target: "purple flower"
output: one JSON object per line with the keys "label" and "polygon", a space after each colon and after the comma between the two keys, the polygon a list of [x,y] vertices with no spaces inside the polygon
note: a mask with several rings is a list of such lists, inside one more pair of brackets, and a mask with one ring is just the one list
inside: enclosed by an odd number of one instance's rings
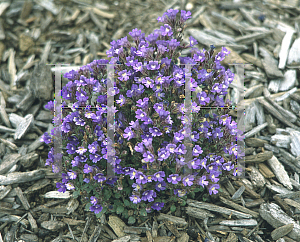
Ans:
{"label": "purple flower", "polygon": [[75,82],[79,88],[81,86],[86,86],[86,80],[85,82],[86,78],[84,75],[81,75],[80,78],[80,80],[75,80],[74,84]]}
{"label": "purple flower", "polygon": [[210,178],[212,182],[218,182],[219,180],[219,178],[216,178],[222,173],[219,171],[214,171],[210,173],[209,176],[209,180]]}
{"label": "purple flower", "polygon": [[195,39],[191,36],[189,37],[190,43],[190,47],[194,47],[193,46],[198,44],[197,40]]}
{"label": "purple flower", "polygon": [[218,192],[217,188],[218,190],[220,188],[219,184],[212,184],[210,185],[209,186],[209,194],[212,195],[212,193],[217,194]]}
{"label": "purple flower", "polygon": [[154,160],[154,155],[149,151],[147,151],[147,152],[143,154],[144,159],[143,157],[143,159],[145,163],[151,162],[152,163],[155,159]]}
{"label": "purple flower", "polygon": [[156,137],[154,136],[161,136],[162,135],[162,131],[161,133],[160,130],[156,127],[152,127],[154,128],[149,128],[149,132],[153,135],[152,136]]}
{"label": "purple flower", "polygon": [[83,119],[78,117],[74,117],[74,121],[76,125],[84,126],[86,123]]}
{"label": "purple flower", "polygon": [[159,161],[166,160],[170,155],[169,151],[164,148],[163,148],[159,150],[158,153],[159,158],[158,159]]}
{"label": "purple flower", "polygon": [[160,28],[162,36],[172,36],[173,32],[171,27],[167,24],[163,24],[165,25],[160,27]]}
{"label": "purple flower", "polygon": [[156,192],[153,190],[148,190],[144,192],[141,199],[144,201],[147,201],[147,199],[149,203],[150,202],[154,201],[154,199],[156,196]]}
{"label": "purple flower", "polygon": [[185,187],[186,186],[192,186],[193,184],[194,177],[191,175],[189,175],[185,177],[182,179],[182,181]]}
{"label": "purple flower", "polygon": [[148,63],[147,68],[149,70],[158,70],[160,68],[160,64],[158,64],[158,61],[149,61],[149,65]]}
{"label": "purple flower", "polygon": [[67,183],[66,185],[66,189],[69,190],[74,190],[75,188],[73,184],[71,183]]}
{"label": "purple flower", "polygon": [[89,151],[91,154],[95,154],[97,150],[98,146],[98,145],[97,141],[95,141],[91,144],[89,144],[88,149],[89,147]]}
{"label": "purple flower", "polygon": [[156,181],[160,182],[164,181],[164,178],[162,177],[165,177],[165,172],[163,171],[158,171],[160,172],[156,172],[153,176],[153,180]]}
{"label": "purple flower", "polygon": [[70,123],[69,123],[65,121],[64,121],[62,125],[61,129],[64,133],[68,133],[71,129],[71,127]]}
{"label": "purple flower", "polygon": [[87,93],[85,91],[81,90],[81,92],[78,92],[77,90],[76,95],[76,99],[80,102],[86,102],[87,101],[89,97],[85,95],[87,95]]}
{"label": "purple flower", "polygon": [[138,100],[136,106],[141,108],[145,108],[149,106],[148,105],[149,98],[145,97],[145,98],[142,99],[144,100],[140,99]]}
{"label": "purple flower", "polygon": [[224,163],[222,166],[223,169],[229,171],[230,171],[234,168],[234,164],[231,164],[231,162],[227,162],[229,163]]}
{"label": "purple flower", "polygon": [[126,70],[122,71],[117,74],[119,75],[118,79],[122,81],[127,81],[131,75],[131,72]]}
{"label": "purple flower", "polygon": [[90,181],[90,179],[89,178],[85,178],[83,181],[86,183],[89,183]]}
{"label": "purple flower", "polygon": [[198,157],[200,153],[201,155],[203,152],[202,148],[198,145],[194,145],[196,146],[193,148],[193,156],[194,156]]}
{"label": "purple flower", "polygon": [[142,172],[138,171],[135,176],[136,180],[136,183],[141,184],[146,184],[147,182],[147,178]]}
{"label": "purple flower", "polygon": [[86,156],[82,156],[81,155],[77,156],[73,159],[79,162],[86,162],[87,161],[87,157]]}
{"label": "purple flower", "polygon": [[150,183],[153,181],[153,176],[151,175],[147,175],[147,182]]}
{"label": "purple flower", "polygon": [[177,195],[178,197],[182,197],[186,195],[187,191],[183,189],[175,189],[174,191],[174,195]]}
{"label": "purple flower", "polygon": [[63,183],[61,183],[57,182],[56,185],[56,189],[57,187],[59,192],[63,192],[63,194],[66,190],[66,185]]}
{"label": "purple flower", "polygon": [[75,146],[79,144],[78,138],[75,136],[71,136],[67,138],[69,139],[67,140],[69,140],[71,144]]}
{"label": "purple flower", "polygon": [[181,10],[181,20],[180,18],[181,22],[185,22],[187,19],[191,18],[191,12],[190,11],[186,12],[185,10]]}
{"label": "purple flower", "polygon": [[73,154],[77,151],[76,150],[75,146],[69,143],[68,143],[66,147],[68,150],[66,152],[69,154]]}
{"label": "purple flower", "polygon": [[173,174],[169,175],[169,178],[167,178],[167,181],[170,183],[174,184],[178,184],[179,181],[181,181],[181,177],[177,174]]}
{"label": "purple flower", "polygon": [[133,132],[132,129],[128,127],[124,130],[123,138],[124,137],[125,139],[126,137],[128,141],[129,140],[133,138],[135,138],[136,134],[135,136],[134,130]]}
{"label": "purple flower", "polygon": [[154,203],[151,207],[153,209],[158,211],[162,209],[164,207],[164,203],[162,202],[158,202]]}
{"label": "purple flower", "polygon": [[85,174],[91,173],[93,171],[93,167],[88,165],[89,164],[85,164],[83,171]]}
{"label": "purple flower", "polygon": [[134,189],[135,187],[134,191],[141,191],[143,188],[143,186],[139,184],[135,183],[133,183],[132,186]]}
{"label": "purple flower", "polygon": [[233,175],[236,176],[237,176],[237,174],[241,175],[242,171],[242,168],[240,167],[235,167],[234,170]]}
{"label": "purple flower", "polygon": [[170,153],[174,154],[175,153],[176,145],[174,144],[168,144],[166,147],[166,148]]}
{"label": "purple flower", "polygon": [[100,205],[94,205],[90,207],[90,211],[94,212],[96,214],[100,213],[102,211],[103,207]]}
{"label": "purple flower", "polygon": [[120,104],[120,106],[123,106],[125,104],[126,100],[126,99],[122,94],[118,97],[121,99],[117,100],[116,99],[116,103]]}
{"label": "purple flower", "polygon": [[49,136],[48,132],[45,132],[42,136],[40,140],[40,142],[44,142],[44,143],[48,144],[52,142],[52,138]]}
{"label": "purple flower", "polygon": [[62,182],[65,183],[66,183],[70,180],[66,173],[62,173]]}
{"label": "purple flower", "polygon": [[180,41],[177,41],[176,39],[172,39],[168,41],[169,46],[168,46],[171,51],[173,51],[180,45]]}
{"label": "purple flower", "polygon": [[[177,143],[182,141],[184,139],[184,135],[183,134],[179,132],[175,132],[174,137],[174,143],[176,143],[177,145]],[[177,152],[178,148],[174,151]]]}
{"label": "purple flower", "polygon": [[92,196],[90,197],[91,201],[91,204],[96,205],[98,203],[98,199],[94,196]]}
{"label": "purple flower", "polygon": [[147,77],[144,79],[143,79],[142,83],[148,88],[153,88],[154,84],[154,82],[151,78]]}
{"label": "purple flower", "polygon": [[55,105],[53,101],[49,101],[45,106],[45,108],[51,111],[52,112],[54,112],[54,105]]}
{"label": "purple flower", "polygon": [[98,173],[93,177],[94,179],[94,180],[98,181],[96,182],[101,182],[101,183],[106,180],[106,178],[102,173]]}
{"label": "purple flower", "polygon": [[198,184],[202,186],[203,188],[205,184],[207,186],[208,185],[208,181],[204,181],[206,180],[206,176],[202,176],[198,181]]}
{"label": "purple flower", "polygon": [[206,168],[206,164],[207,160],[206,158],[203,158],[200,163],[201,169]]}
{"label": "purple flower", "polygon": [[101,160],[101,156],[97,154],[90,154],[89,156],[93,163],[96,163]]}
{"label": "purple flower", "polygon": [[205,107],[206,103],[209,103],[210,99],[204,91],[201,91],[203,92],[197,94],[197,97],[200,105],[204,105]]}
{"label": "purple flower", "polygon": [[141,198],[140,197],[136,195],[132,195],[131,197],[130,195],[130,200],[134,203],[136,204],[141,202]]}
{"label": "purple flower", "polygon": [[165,185],[166,187],[166,184],[163,180],[162,182],[156,183],[155,188],[157,191],[161,191],[166,189]]}
{"label": "purple flower", "polygon": [[71,170],[69,171],[71,172],[67,172],[67,173],[71,180],[77,179],[76,178],[77,176],[76,172],[75,172]]}
{"label": "purple flower", "polygon": [[76,153],[77,153],[81,155],[83,155],[83,153],[84,153],[88,150],[82,146],[81,147],[78,147],[77,151],[76,149]]}
{"label": "purple flower", "polygon": [[199,169],[200,168],[199,164],[200,166],[200,159],[195,158],[188,163],[188,168],[190,169],[194,168],[192,169]]}
{"label": "purple flower", "polygon": [[135,178],[137,173],[137,172],[134,168],[130,168],[130,171],[125,173],[128,173],[125,175],[130,175],[130,178],[131,180]]}
{"label": "purple flower", "polygon": [[215,162],[213,162],[213,164],[218,166],[222,166],[222,163],[224,163],[224,158],[220,156],[218,156],[215,158]]}
{"label": "purple flower", "polygon": [[139,72],[137,71],[142,72],[143,70],[143,66],[141,62],[138,62],[133,65],[133,70],[134,68],[135,72]]}
{"label": "purple flower", "polygon": [[[185,144],[180,144],[175,150],[176,153],[179,154],[186,154],[187,151],[184,145]],[[181,137],[184,137],[183,134],[180,134],[183,136],[179,136]]]}
{"label": "purple flower", "polygon": [[136,41],[142,36],[141,31],[142,30],[139,30],[136,28],[134,29],[130,32],[129,31],[129,35],[134,39],[132,40]]}

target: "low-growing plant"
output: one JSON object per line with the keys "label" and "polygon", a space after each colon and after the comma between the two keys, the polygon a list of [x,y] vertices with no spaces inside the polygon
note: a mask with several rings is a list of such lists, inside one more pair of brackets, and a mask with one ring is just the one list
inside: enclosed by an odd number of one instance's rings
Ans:
{"label": "low-growing plant", "polygon": [[[229,69],[225,69],[220,63],[230,51],[223,47],[221,52],[214,55],[214,46],[202,52],[196,48],[191,48],[191,57],[180,57],[181,50],[195,46],[197,42],[193,37],[189,37],[190,44],[181,44],[186,19],[191,18],[191,13],[182,10],[178,16],[178,10],[170,9],[157,20],[165,24],[146,37],[139,29],[133,29],[129,34],[134,42],[129,42],[126,37],[110,43],[112,48],[106,52],[110,60],[95,60],[77,71],[73,70],[63,76],[70,80],[62,90],[63,104],[63,122],[61,127],[64,146],[62,182],[57,182],[58,191],[73,190],[73,197],[81,196],[87,210],[93,211],[98,217],[106,213],[116,213],[127,219],[129,224],[135,224],[137,217],[143,220],[154,210],[160,211],[166,204],[172,213],[178,204],[185,206],[187,195],[193,199],[196,193],[203,192],[206,186],[210,195],[217,193],[219,188],[218,181],[221,176],[237,175],[240,170],[233,160],[243,156],[235,143],[237,136],[240,141],[241,132],[228,114],[228,109],[216,109],[217,114],[205,108],[209,106],[218,107],[229,107],[230,101],[224,102],[220,95],[225,95],[229,85],[233,80],[234,75]],[[118,176],[107,176],[107,145],[109,141],[106,127],[109,122],[108,117],[107,95],[116,97],[115,106],[112,111],[116,114],[117,121],[115,123],[117,141],[114,148],[116,153],[115,159],[110,165],[115,167],[114,171]],[[185,115],[187,111],[184,104],[186,76],[190,78],[190,88],[193,94],[191,106],[192,120],[187,120]],[[53,138],[46,131],[41,140],[52,147],[45,165],[52,165],[53,172],[59,171],[54,158]],[[188,121],[192,125],[190,138],[193,158],[186,161],[184,156],[188,151],[183,142],[188,133],[185,128]],[[107,64],[114,64],[114,88],[107,90]],[[54,112],[54,102],[51,101],[44,107]],[[194,171],[186,175],[184,165]],[[192,65],[190,75],[186,65]],[[225,158],[224,153],[230,154],[229,158]]]}

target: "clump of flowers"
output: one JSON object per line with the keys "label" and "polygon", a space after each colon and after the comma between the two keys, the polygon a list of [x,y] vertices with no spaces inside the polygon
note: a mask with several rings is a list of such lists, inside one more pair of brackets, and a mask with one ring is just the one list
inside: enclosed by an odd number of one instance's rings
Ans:
{"label": "clump of flowers", "polygon": [[[214,55],[214,45],[208,51],[191,48],[191,57],[180,57],[181,50],[195,46],[197,42],[193,37],[189,37],[190,44],[181,44],[185,20],[191,18],[191,12],[170,9],[157,19],[164,24],[146,37],[139,29],[133,29],[129,34],[134,42],[130,42],[127,37],[111,42],[111,49],[106,52],[110,60],[96,60],[76,71],[72,70],[64,76],[70,80],[62,90],[62,96],[68,103],[64,102],[62,130],[64,149],[67,153],[63,157],[63,169],[62,182],[56,183],[59,191],[73,190],[74,197],[81,195],[87,199],[87,208],[99,215],[108,211],[123,214],[125,218],[129,217],[128,223],[134,223],[135,219],[127,208],[133,208],[143,216],[154,210],[160,211],[167,201],[174,201],[202,188],[206,187],[210,194],[216,194],[219,188],[218,181],[222,175],[238,174],[239,169],[233,160],[243,156],[235,143],[237,137],[241,140],[241,131],[237,130],[236,122],[232,121],[226,110],[218,110],[219,118],[217,114],[208,112],[207,106],[222,107],[232,104],[227,99],[225,103],[219,95],[225,95],[229,85],[233,80],[234,75],[230,70],[226,70],[220,63],[230,51],[223,47],[221,52]],[[108,116],[107,95],[116,97],[113,110],[116,119],[115,124],[117,142],[115,148],[116,155],[112,165],[117,176],[107,176],[107,151],[108,139],[107,130]],[[185,126],[187,122],[184,101],[186,76],[190,78],[190,86],[193,96],[191,104],[192,120],[190,139],[193,159],[185,160],[187,149],[183,141],[188,134]],[[108,90],[107,64],[114,64],[114,87]],[[52,165],[54,173],[57,168],[54,162],[54,151],[52,147],[45,165]],[[41,141],[53,146],[53,138],[46,132]],[[54,112],[54,104],[51,100],[45,107]],[[184,174],[184,166],[194,171],[190,174]],[[225,152],[231,156],[227,160],[224,156]],[[193,66],[189,72],[187,65]]]}

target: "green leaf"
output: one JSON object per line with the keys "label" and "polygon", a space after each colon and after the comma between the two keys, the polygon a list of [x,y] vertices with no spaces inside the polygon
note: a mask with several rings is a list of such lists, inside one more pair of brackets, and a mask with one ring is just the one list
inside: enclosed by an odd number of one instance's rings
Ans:
{"label": "green leaf", "polygon": [[185,206],[186,205],[186,201],[184,200],[183,199],[180,205],[181,206]]}
{"label": "green leaf", "polygon": [[128,200],[124,200],[124,204],[126,207],[130,206],[130,202]]}
{"label": "green leaf", "polygon": [[73,196],[75,199],[78,198],[79,194],[80,196],[80,192],[81,191],[77,190],[73,192]]}
{"label": "green leaf", "polygon": [[122,206],[118,206],[116,211],[118,215],[119,214],[122,213],[124,211],[124,207]]}
{"label": "green leaf", "polygon": [[192,198],[193,200],[195,196],[195,193],[194,192],[190,192],[189,194]]}
{"label": "green leaf", "polygon": [[123,213],[122,214],[126,220],[128,217],[128,210],[125,209]]}
{"label": "green leaf", "polygon": [[121,193],[115,193],[115,198],[119,198],[123,195]]}
{"label": "green leaf", "polygon": [[122,201],[119,200],[115,200],[114,203],[116,206],[117,207],[118,206],[122,206],[123,205]]}
{"label": "green leaf", "polygon": [[105,199],[106,201],[110,199],[108,198],[110,198],[112,194],[111,190],[105,189],[104,187],[103,192],[104,201]]}
{"label": "green leaf", "polygon": [[85,205],[85,209],[88,211],[90,211],[91,203],[88,203]]}
{"label": "green leaf", "polygon": [[128,224],[134,224],[136,220],[133,216],[130,216],[128,219]]}
{"label": "green leaf", "polygon": [[83,183],[83,174],[79,174],[79,181],[82,186]]}
{"label": "green leaf", "polygon": [[104,215],[107,210],[107,207],[103,207],[102,211],[100,213],[96,214],[96,217],[99,218],[102,216],[103,213]]}
{"label": "green leaf", "polygon": [[140,215],[143,216],[147,216],[147,213],[145,208],[144,208],[140,210]]}
{"label": "green leaf", "polygon": [[126,193],[127,196],[131,191],[132,189],[129,187],[127,187],[123,189]]}
{"label": "green leaf", "polygon": [[176,206],[173,204],[170,208],[171,213],[172,212],[175,212],[176,210]]}

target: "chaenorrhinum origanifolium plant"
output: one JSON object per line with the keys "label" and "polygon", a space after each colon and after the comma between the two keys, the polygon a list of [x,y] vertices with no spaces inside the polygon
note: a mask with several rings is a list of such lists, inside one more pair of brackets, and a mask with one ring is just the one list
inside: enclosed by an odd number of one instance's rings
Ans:
{"label": "chaenorrhinum origanifolium plant", "polygon": [[[195,46],[197,42],[193,37],[189,37],[190,45],[181,44],[185,20],[192,17],[190,12],[170,9],[157,19],[164,24],[146,37],[139,29],[133,29],[129,34],[134,42],[128,42],[127,37],[111,42],[111,49],[106,52],[110,60],[95,60],[77,71],[73,70],[63,76],[70,80],[62,90],[63,104],[63,121],[61,129],[64,149],[62,182],[57,182],[58,191],[73,190],[74,197],[81,195],[87,208],[98,216],[108,212],[114,212],[128,218],[128,223],[133,224],[138,216],[145,216],[154,210],[160,211],[166,203],[171,202],[170,209],[173,213],[176,209],[175,202],[185,205],[186,195],[195,196],[195,192],[202,192],[206,186],[210,194],[216,194],[220,187],[218,183],[221,176],[238,175],[241,170],[232,160],[243,156],[235,142],[237,137],[241,140],[241,131],[237,129],[236,122],[232,121],[226,110],[218,110],[220,117],[204,108],[208,106],[219,107],[229,106],[231,102],[227,99],[225,103],[219,95],[226,95],[229,84],[233,81],[234,74],[230,70],[226,70],[220,63],[230,51],[223,47],[221,52],[214,55],[214,45],[208,51],[191,48],[191,57],[180,57],[181,50]],[[115,126],[117,141],[115,145],[116,158],[111,165],[115,165],[116,176],[106,177],[107,157],[107,94],[115,97],[114,112],[116,116]],[[190,140],[192,141],[192,160],[184,160],[187,149],[183,143],[186,133],[184,126],[187,121],[185,117],[186,109],[184,104],[185,76],[189,73],[184,65],[178,65],[178,58],[181,64],[189,64],[193,65],[190,75],[190,86],[193,96],[191,107],[193,120]],[[114,66],[114,89],[107,90],[107,64],[120,64]],[[45,165],[52,165],[53,172],[59,170],[54,163],[54,148],[52,147]],[[40,141],[53,146],[53,138],[46,132]],[[54,113],[54,104],[51,100],[45,107]],[[193,170],[193,174],[184,174],[184,165]],[[230,154],[229,158],[224,157],[225,153]],[[54,135],[54,128],[50,134]]]}

